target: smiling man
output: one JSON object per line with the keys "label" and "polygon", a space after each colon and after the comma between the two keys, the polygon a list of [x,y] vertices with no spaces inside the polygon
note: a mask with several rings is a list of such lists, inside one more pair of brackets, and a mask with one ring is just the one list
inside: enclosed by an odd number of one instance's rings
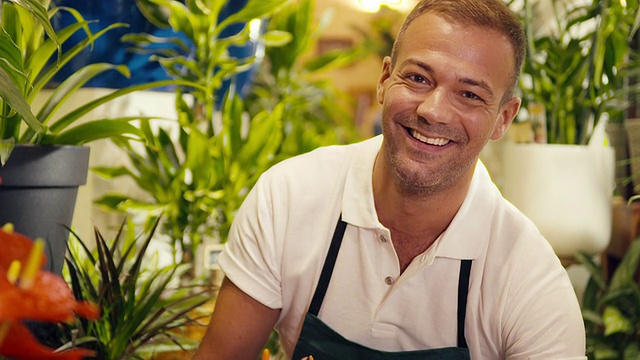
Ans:
{"label": "smiling man", "polygon": [[226,249],[219,258],[225,277],[210,326],[194,359],[254,359],[274,327],[279,332],[284,351],[289,358],[340,359],[585,359],[585,336],[579,306],[570,281],[550,246],[531,222],[501,196],[478,157],[487,141],[501,139],[520,108],[520,99],[513,95],[524,57],[525,39],[520,22],[500,0],[421,0],[407,18],[399,34],[390,57],[384,59],[376,97],[383,107],[382,120],[383,135],[353,145],[326,147],[280,163],[265,173],[247,198],[235,220]]}

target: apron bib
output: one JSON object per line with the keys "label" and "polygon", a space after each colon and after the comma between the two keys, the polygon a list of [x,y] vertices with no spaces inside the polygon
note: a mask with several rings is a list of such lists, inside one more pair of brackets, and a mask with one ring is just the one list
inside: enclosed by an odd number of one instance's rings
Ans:
{"label": "apron bib", "polygon": [[299,360],[312,355],[314,360],[350,359],[376,360],[397,359],[409,360],[416,359],[432,360],[439,359],[457,359],[461,360],[470,359],[469,352],[464,335],[464,326],[468,288],[471,266],[471,260],[462,260],[458,286],[458,318],[457,347],[453,347],[408,351],[383,351],[370,348],[348,340],[333,330],[317,317],[328,287],[347,224],[342,220],[340,215],[332,240],[314,295],[304,321],[301,333],[293,353],[292,360]]}

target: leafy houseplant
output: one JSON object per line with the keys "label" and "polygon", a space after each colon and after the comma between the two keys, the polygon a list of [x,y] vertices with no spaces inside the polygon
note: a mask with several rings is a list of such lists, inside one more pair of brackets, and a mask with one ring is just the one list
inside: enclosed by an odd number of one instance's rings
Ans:
{"label": "leafy houseplant", "polygon": [[549,19],[539,14],[542,3],[525,0],[523,16],[528,40],[528,52],[521,83],[524,105],[535,103],[542,104],[545,111],[547,142],[557,144],[588,144],[596,126],[605,113],[613,121],[620,121],[628,104],[627,97],[629,92],[627,72],[638,66],[637,50],[632,47],[632,40],[640,24],[639,4],[637,0],[619,1],[615,0],[576,2],[551,2],[552,22],[543,27],[539,19]]}
{"label": "leafy houseplant", "polygon": [[80,320],[60,326],[61,337],[68,347],[82,347],[93,350],[99,359],[115,359],[140,358],[144,354],[152,353],[160,348],[176,348],[184,351],[191,350],[198,344],[196,340],[183,338],[177,330],[199,320],[190,316],[193,310],[201,306],[211,298],[210,289],[199,287],[172,288],[171,282],[188,266],[177,264],[159,266],[157,257],[149,253],[149,246],[157,225],[157,220],[141,240],[136,234],[134,224],[130,221],[124,222],[113,239],[109,241],[104,239],[99,231],[95,231],[96,248],[91,250],[75,233],[69,245],[69,257],[66,264],[67,278],[77,299],[92,301],[101,307],[102,311],[100,318],[90,321]]}
{"label": "leafy houseplant", "polygon": [[[84,49],[89,47],[105,33],[124,24],[113,24],[96,33],[91,33],[81,14],[71,8],[65,7],[49,9],[49,1],[27,0],[3,0],[0,40],[0,108],[2,112],[0,119],[0,164],[5,165],[14,146],[20,144],[65,145],[79,145],[102,138],[122,136],[136,136],[140,133],[130,122],[134,118],[99,119],[70,127],[95,108],[113,99],[135,91],[175,84],[175,81],[155,82],[118,90],[89,102],[55,119],[56,112],[71,96],[89,80],[105,71],[114,70],[125,76],[129,75],[127,66],[102,63],[89,64],[72,74],[53,91],[36,115],[30,107],[36,97],[60,69]],[[56,32],[52,28],[50,20],[58,11],[69,11],[78,21]],[[62,45],[77,31],[85,31],[86,38],[67,51],[62,52]]]}
{"label": "leafy houseplant", "polygon": [[[30,106],[57,72],[84,49],[89,47],[108,31],[125,24],[113,24],[96,33],[90,32],[87,21],[74,9],[65,7],[53,8],[48,0],[3,0],[0,24],[0,139],[0,201],[3,205],[0,211],[0,222],[12,222],[17,230],[33,238],[46,237],[51,268],[58,274],[62,267],[67,234],[58,223],[70,225],[78,187],[85,183],[89,157],[89,147],[79,146],[101,138],[139,137],[140,131],[129,122],[135,118],[94,119],[90,121],[84,118],[90,111],[111,100],[135,91],[180,83],[174,80],[150,83],[117,90],[79,106],[62,115],[57,112],[88,80],[106,71],[113,70],[128,76],[127,66],[101,63],[87,65],[72,74],[55,89],[36,113]],[[58,11],[68,11],[78,21],[58,31],[53,30],[50,20]],[[62,45],[76,32],[85,32],[86,38],[68,50],[62,51]],[[50,192],[43,189],[55,188]]]}
{"label": "leafy houseplant", "polygon": [[[148,142],[142,152],[128,142],[119,142],[128,155],[134,167],[102,168],[96,170],[106,177],[126,176],[131,178],[153,199],[147,202],[122,194],[108,194],[97,202],[112,209],[133,211],[139,209],[163,211],[165,222],[163,229],[182,254],[184,261],[192,262],[204,237],[210,237],[224,242],[234,215],[245,196],[262,172],[279,160],[324,144],[346,141],[346,136],[336,135],[349,126],[351,118],[331,101],[336,98],[326,83],[302,82],[291,68],[310,47],[310,2],[305,0],[299,9],[296,32],[285,26],[280,13],[295,14],[282,0],[264,1],[252,0],[241,10],[218,23],[215,16],[227,1],[210,1],[205,11],[188,0],[184,6],[175,1],[140,0],[139,5],[149,13],[170,15],[158,23],[186,33],[193,39],[192,57],[171,51],[156,52],[158,59],[172,76],[207,80],[208,93],[219,93],[225,79],[231,80],[231,87],[218,108],[214,99],[203,98],[204,92],[194,92],[191,99],[179,91],[176,106],[179,115],[178,138],[173,140],[165,129],[153,130],[148,124],[142,127]],[[254,58],[238,59],[229,57],[228,47],[245,45],[250,40],[259,18],[269,18],[269,30],[259,38],[259,46],[266,46],[267,56],[290,81],[270,88],[267,83],[252,87],[244,101],[236,92],[233,79],[250,65],[259,65],[256,76],[259,82],[266,78],[273,79]],[[271,51],[285,44],[297,47],[296,53],[277,63],[278,55]],[[238,21],[248,24],[238,32],[219,39],[225,27]],[[126,39],[157,45],[158,40],[142,35],[132,35]],[[208,42],[196,41],[207,37]],[[196,23],[208,25],[196,27]]]}
{"label": "leafy houseplant", "polygon": [[352,48],[328,51],[320,55],[314,55],[318,41],[329,19],[327,15],[317,24],[314,20],[315,0],[302,0],[289,4],[273,15],[269,22],[269,28],[273,31],[285,31],[293,35],[291,40],[282,46],[270,47],[265,50],[265,64],[258,69],[254,83],[247,98],[249,113],[255,114],[266,109],[270,110],[276,108],[278,104],[288,104],[283,110],[283,141],[276,154],[278,160],[304,153],[323,145],[351,142],[358,138],[349,95],[339,91],[331,82],[322,78],[323,72],[348,66],[369,55],[373,51],[367,46],[357,46]]}
{"label": "leafy houseplant", "polygon": [[[204,237],[220,235],[223,239],[233,213],[246,190],[260,173],[268,166],[273,153],[280,143],[280,111],[265,112],[253,118],[247,135],[242,102],[232,89],[222,102],[213,97],[223,86],[223,82],[250,68],[254,62],[253,56],[246,58],[234,58],[229,55],[230,48],[258,41],[260,46],[281,43],[290,37],[282,32],[270,32],[256,37],[256,25],[287,0],[251,0],[241,9],[220,20],[220,14],[227,0],[214,0],[203,3],[190,0],[184,2],[173,0],[138,0],[138,7],[156,26],[169,27],[184,34],[191,43],[186,43],[180,38],[158,39],[145,34],[130,34],[123,39],[135,43],[137,51],[152,52],[171,77],[198,82],[201,86],[188,93],[179,88],[176,93],[177,121],[169,124],[179,134],[172,138],[169,130],[162,127],[155,129],[149,121],[143,121],[141,127],[146,143],[141,147],[128,141],[116,141],[126,152],[134,167],[96,168],[96,172],[107,178],[124,176],[132,178],[140,188],[150,195],[151,200],[133,199],[124,194],[107,194],[96,202],[111,209],[130,211],[142,209],[163,214],[163,233],[169,236],[183,262],[194,264],[196,252]],[[238,23],[243,24],[238,31],[225,34],[225,30]],[[176,44],[181,51],[157,46],[167,43]]]}
{"label": "leafy houseplant", "polygon": [[504,151],[503,168],[503,194],[535,222],[559,256],[572,260],[578,250],[594,254],[604,250],[609,244],[611,231],[611,204],[614,186],[615,152],[606,141],[605,126],[607,119],[619,117],[625,107],[625,72],[634,60],[631,42],[640,19],[637,0],[624,1],[610,0],[536,2],[528,0],[512,4],[522,4],[521,15],[525,25],[528,49],[520,82],[523,107],[522,116],[528,114],[536,135],[534,144],[508,144]]}
{"label": "leafy houseplant", "polygon": [[605,278],[602,268],[588,254],[579,254],[576,259],[588,269],[591,275],[583,296],[583,314],[587,335],[587,354],[590,359],[637,359],[640,355],[640,283],[638,279],[638,266],[640,262],[640,239],[636,239],[631,245],[616,269],[610,278]]}

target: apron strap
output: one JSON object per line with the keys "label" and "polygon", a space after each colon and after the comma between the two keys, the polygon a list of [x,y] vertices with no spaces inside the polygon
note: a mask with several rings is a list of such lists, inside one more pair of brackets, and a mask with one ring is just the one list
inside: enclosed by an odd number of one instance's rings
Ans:
{"label": "apron strap", "polygon": [[458,288],[458,312],[457,326],[458,330],[457,335],[457,339],[458,347],[464,348],[468,348],[465,337],[465,323],[467,299],[472,260],[461,260]]}
{"label": "apron strap", "polygon": [[335,229],[328,253],[326,257],[320,277],[308,311],[315,316],[318,316],[319,311],[325,296],[332,274],[336,261],[340,247],[347,224],[342,219],[340,214],[338,222]]}

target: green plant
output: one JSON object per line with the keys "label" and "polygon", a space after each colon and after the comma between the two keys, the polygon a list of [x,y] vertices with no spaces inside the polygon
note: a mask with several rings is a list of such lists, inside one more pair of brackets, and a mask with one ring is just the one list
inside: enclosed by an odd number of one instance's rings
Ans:
{"label": "green plant", "polygon": [[[126,34],[121,40],[135,44],[133,50],[153,54],[151,59],[159,62],[171,78],[187,80],[200,84],[200,88],[193,89],[188,93],[193,99],[191,120],[200,124],[209,136],[221,132],[220,124],[215,121],[216,101],[214,95],[218,95],[224,81],[242,72],[249,70],[253,65],[256,57],[238,58],[230,57],[230,48],[244,46],[251,42],[260,43],[267,46],[283,44],[290,40],[291,34],[280,31],[261,33],[262,19],[267,18],[289,0],[249,0],[240,10],[221,19],[221,12],[224,6],[233,3],[227,0],[136,0],[137,6],[149,21],[161,28],[169,28],[183,36],[160,39],[147,34]],[[242,25],[240,31],[233,31],[235,25]]]}
{"label": "green plant", "polygon": [[[151,200],[136,199],[124,194],[114,193],[106,194],[95,202],[112,210],[131,211],[148,211],[157,215],[162,214],[165,218],[163,229],[182,258],[182,262],[193,263],[195,254],[204,237],[225,239],[235,212],[258,176],[272,164],[275,152],[281,141],[281,128],[282,105],[270,112],[263,111],[251,120],[247,134],[243,134],[244,109],[242,100],[235,95],[225,99],[222,111],[222,133],[210,137],[191,122],[180,122],[178,141],[172,140],[167,131],[161,128],[154,131],[148,121],[142,122],[141,128],[147,140],[142,150],[127,142],[117,142],[126,153],[133,166],[107,167],[94,168],[95,172],[106,178],[128,177],[134,180],[139,187],[151,196]],[[191,116],[188,106],[177,99],[185,116]]]}
{"label": "green plant", "polygon": [[[127,25],[119,23],[110,25],[96,33],[90,32],[87,22],[78,11],[68,7],[52,7],[49,0],[0,0],[2,6],[0,25],[0,164],[5,164],[15,144],[41,144],[46,145],[63,144],[80,145],[100,138],[134,136],[140,135],[138,129],[129,122],[135,118],[94,119],[75,126],[71,126],[92,110],[109,101],[135,91],[177,84],[172,80],[162,81],[139,85],[117,90],[79,106],[60,116],[56,113],[64,103],[89,80],[105,71],[114,70],[128,77],[130,72],[126,66],[103,63],[89,64],[76,71],[51,92],[41,109],[35,114],[31,106],[33,102],[57,72],[84,49],[90,47],[106,32]],[[59,11],[68,11],[78,21],[58,31],[53,30],[50,19]],[[84,31],[86,38],[66,51],[62,51],[62,45],[77,31]]]}
{"label": "green plant", "polygon": [[[186,94],[177,88],[176,105],[178,120],[167,125],[178,130],[178,136],[173,139],[162,125],[154,129],[151,122],[143,121],[141,127],[145,141],[142,147],[125,140],[115,141],[125,151],[133,167],[102,167],[94,170],[105,178],[130,177],[149,195],[150,199],[134,199],[124,194],[107,194],[96,202],[108,209],[122,211],[150,211],[156,214],[163,213],[162,233],[167,234],[183,262],[193,263],[195,254],[204,236],[225,239],[233,214],[259,174],[271,164],[273,153],[280,143],[280,110],[259,113],[249,121],[245,118],[243,102],[232,88],[222,102],[222,109],[217,109],[214,95],[222,88],[223,82],[246,70],[254,62],[254,58],[236,59],[229,56],[229,47],[246,44],[251,38],[250,28],[277,9],[287,0],[251,0],[243,9],[219,22],[219,13],[226,0],[211,0],[204,2],[188,0],[184,3],[174,0],[138,0],[139,8],[158,26],[169,27],[184,34],[191,43],[185,43],[181,38],[157,39],[145,34],[133,34],[126,36],[123,40],[136,42],[138,51],[152,52],[172,78],[198,82],[202,86]],[[291,36],[278,30],[261,35],[261,40],[265,45],[280,44]],[[237,22],[245,24],[240,31],[223,38],[222,31]],[[178,45],[184,52],[156,47],[167,42]]]}
{"label": "green plant", "polygon": [[[551,2],[551,22],[548,15],[540,14],[546,3],[525,0],[522,15],[526,28],[528,43],[528,53],[520,83],[525,107],[534,103],[543,105],[546,113],[546,124],[547,142],[563,144],[587,144],[597,124],[606,115],[613,121],[620,121],[628,104],[628,93],[639,90],[628,86],[629,72],[638,66],[637,50],[632,47],[632,40],[640,24],[639,4],[637,0],[596,0],[584,2]],[[541,24],[542,19],[547,20],[546,27]]]}
{"label": "green plant", "polygon": [[283,115],[283,141],[276,154],[278,160],[304,153],[324,145],[353,142],[359,138],[355,125],[352,98],[347,94],[338,90],[324,75],[328,71],[349,66],[371,54],[369,44],[348,49],[331,50],[319,55],[314,54],[321,34],[329,22],[331,13],[326,13],[319,22],[314,21],[315,0],[301,0],[289,4],[273,15],[269,23],[269,28],[273,31],[285,31],[292,34],[292,40],[282,46],[266,48],[265,65],[259,68],[253,85],[247,98],[249,113],[255,114],[266,109],[273,109],[280,104],[286,104]]}
{"label": "green plant", "polygon": [[396,35],[406,15],[401,12],[387,6],[382,6],[369,23],[367,27],[356,27],[355,29],[361,36],[364,40],[363,45],[367,50],[375,55],[382,61],[383,57],[391,55],[393,44],[395,41]]}
{"label": "green plant", "polygon": [[578,254],[576,259],[590,271],[590,278],[584,292],[582,307],[587,337],[587,354],[590,359],[638,359],[640,355],[640,282],[638,282],[638,266],[640,262],[640,239],[636,239],[630,246],[623,258],[609,279],[605,278],[601,265],[597,263],[589,256],[585,254]]}
{"label": "green plant", "polygon": [[149,254],[149,245],[154,235],[158,219],[143,238],[136,235],[134,223],[129,220],[123,223],[113,240],[106,241],[99,231],[95,230],[96,247],[92,251],[74,232],[69,244],[69,256],[66,262],[66,274],[76,299],[93,301],[102,309],[100,318],[93,321],[79,320],[60,328],[62,340],[67,342],[66,346],[81,346],[95,351],[99,359],[117,359],[138,358],[158,347],[172,345],[184,350],[192,349],[197,345],[198,339],[183,339],[176,330],[197,321],[189,316],[192,311],[211,299],[210,289],[198,287],[171,288],[171,283],[189,266],[177,264],[159,266],[157,255]]}

